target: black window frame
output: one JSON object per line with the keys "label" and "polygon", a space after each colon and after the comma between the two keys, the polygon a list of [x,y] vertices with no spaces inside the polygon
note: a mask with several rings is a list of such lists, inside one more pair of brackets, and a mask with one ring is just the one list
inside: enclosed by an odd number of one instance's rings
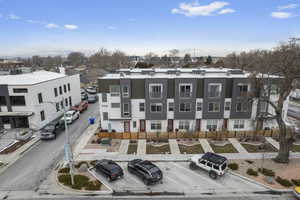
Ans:
{"label": "black window frame", "polygon": [[44,121],[45,119],[45,113],[43,109],[41,112],[40,110],[40,117],[41,121]]}
{"label": "black window frame", "polygon": [[62,91],[62,86],[59,86],[59,94],[62,95],[63,94]]}
{"label": "black window frame", "polygon": [[139,103],[139,110],[140,112],[144,112],[145,110],[145,103],[141,102],[143,103]]}
{"label": "black window frame", "polygon": [[[26,103],[25,96],[10,96],[11,107],[12,106],[26,106]],[[21,99],[17,100],[16,98],[22,98],[22,100],[19,100]],[[21,103],[18,102],[18,101],[22,102],[21,101],[23,102]],[[16,103],[17,101],[18,103]]]}
{"label": "black window frame", "polygon": [[6,98],[5,96],[0,96],[0,106],[6,106],[7,105]]}
{"label": "black window frame", "polygon": [[38,100],[39,104],[43,103],[43,98],[42,93],[38,93]]}
{"label": "black window frame", "polygon": [[67,93],[67,87],[65,83],[63,86],[64,93]]}
{"label": "black window frame", "polygon": [[71,90],[70,83],[68,83],[67,86],[69,93]]}
{"label": "black window frame", "polygon": [[13,88],[13,93],[28,93],[28,89],[26,88]]}

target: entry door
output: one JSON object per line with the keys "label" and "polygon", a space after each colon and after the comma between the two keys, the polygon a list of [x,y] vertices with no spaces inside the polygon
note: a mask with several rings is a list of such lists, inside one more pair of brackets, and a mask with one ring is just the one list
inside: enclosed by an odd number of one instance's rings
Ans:
{"label": "entry door", "polygon": [[168,130],[169,132],[173,132],[173,119],[168,119]]}
{"label": "entry door", "polygon": [[201,131],[201,119],[196,119],[196,129],[197,131]]}
{"label": "entry door", "polygon": [[140,132],[145,132],[146,127],[145,126],[145,120],[140,120]]}
{"label": "entry door", "polygon": [[130,132],[130,121],[124,121],[124,132]]}
{"label": "entry door", "polygon": [[226,131],[228,127],[228,119],[224,119],[224,123],[223,126]]}

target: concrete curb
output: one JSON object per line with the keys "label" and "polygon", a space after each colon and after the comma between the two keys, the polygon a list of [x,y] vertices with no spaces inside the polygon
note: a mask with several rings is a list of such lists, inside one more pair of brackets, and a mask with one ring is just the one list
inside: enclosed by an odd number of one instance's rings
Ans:
{"label": "concrete curb", "polygon": [[[110,187],[109,187],[105,184],[101,182],[104,186],[108,188],[108,191],[84,191],[86,190],[81,191],[70,188],[62,184],[58,181],[58,174],[59,173],[55,172],[55,178],[56,184],[65,190],[72,193],[69,194],[76,194],[93,195],[105,195],[112,194],[112,191]],[[89,170],[87,171],[94,176],[96,178]]]}
{"label": "concrete curb", "polygon": [[[25,147],[27,148],[23,147],[25,148],[18,151],[18,149],[17,151],[13,153],[18,154],[12,158],[7,165],[6,165],[2,168],[0,170],[0,174],[1,174],[8,168],[12,165],[19,159],[23,157],[26,153],[27,152],[35,145],[40,142],[40,138],[37,138],[33,143],[27,146]],[[25,143],[24,147],[26,145]],[[35,139],[34,137],[33,140]],[[22,148],[21,146],[20,148]]]}
{"label": "concrete curb", "polygon": [[95,176],[95,175],[90,169],[89,167],[88,171],[89,173],[102,183],[105,187],[109,189],[109,193],[106,194],[112,194],[113,192],[114,191],[110,188],[112,187],[110,187],[106,184],[102,182],[102,181],[97,178],[97,176]]}
{"label": "concrete curb", "polygon": [[294,190],[292,189],[275,189],[271,187],[259,182],[249,178],[241,175],[232,171],[228,170],[230,171],[227,172],[233,175],[243,179],[254,184],[264,187],[272,191],[279,192],[291,192]]}

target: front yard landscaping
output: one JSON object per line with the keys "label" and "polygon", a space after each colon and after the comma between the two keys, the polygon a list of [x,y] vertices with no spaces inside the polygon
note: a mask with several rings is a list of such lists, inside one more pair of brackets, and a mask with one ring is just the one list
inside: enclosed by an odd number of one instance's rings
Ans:
{"label": "front yard landscaping", "polygon": [[18,140],[13,144],[7,148],[0,152],[0,154],[7,154],[11,153],[15,151],[28,142],[33,138],[29,138],[29,139],[23,141],[19,140]]}
{"label": "front yard landscaping", "polygon": [[180,151],[181,154],[185,154],[183,153],[190,154],[200,154],[204,153],[204,151],[201,145],[202,144],[196,144],[189,146],[191,145],[178,144]]}
{"label": "front yard landscaping", "polygon": [[254,143],[253,144],[249,143],[241,143],[241,144],[249,153],[264,152],[277,152],[278,150],[273,146],[269,143],[266,142],[265,145],[262,143],[256,143],[258,144]]}
{"label": "front yard landscaping", "polygon": [[230,161],[238,164],[238,169],[233,171],[243,176],[245,176],[259,182],[271,187],[275,189],[280,189],[291,188],[295,186],[300,186],[300,175],[299,171],[300,167],[300,159],[291,159],[289,164],[282,164],[276,163],[271,159],[261,159],[257,160],[232,160]]}
{"label": "front yard landscaping", "polygon": [[146,154],[169,154],[171,152],[170,149],[168,142],[167,144],[163,143],[164,144],[147,144],[146,147]]}
{"label": "front yard landscaping", "polygon": [[137,144],[129,144],[127,152],[127,154],[136,154],[137,152]]}
{"label": "front yard landscaping", "polygon": [[98,180],[90,174],[87,170],[88,167],[93,165],[92,163],[88,163],[84,161],[82,162],[75,163],[74,174],[74,185],[71,184],[71,179],[70,170],[68,167],[62,168],[59,169],[57,175],[57,179],[59,183],[65,186],[75,190],[86,191],[98,191],[107,190],[107,188]]}
{"label": "front yard landscaping", "polygon": [[238,152],[234,147],[229,141],[225,140],[220,141],[210,140],[209,142],[211,147],[215,153],[238,153]]}
{"label": "front yard landscaping", "polygon": [[293,145],[291,149],[293,152],[300,152],[300,145],[293,144]]}

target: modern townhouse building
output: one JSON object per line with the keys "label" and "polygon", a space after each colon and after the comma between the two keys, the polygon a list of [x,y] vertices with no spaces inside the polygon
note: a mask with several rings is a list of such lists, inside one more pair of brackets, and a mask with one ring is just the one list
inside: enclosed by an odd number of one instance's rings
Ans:
{"label": "modern townhouse building", "polygon": [[13,75],[0,76],[0,128],[25,128],[40,129],[50,122],[63,114],[63,105],[68,110],[73,105],[79,103],[81,99],[80,94],[80,84],[79,75],[68,76],[62,73],[57,73],[45,71],[38,71],[30,73]]}
{"label": "modern townhouse building", "polygon": [[[237,69],[211,68],[144,69],[138,69],[121,69],[113,73],[108,74],[98,79],[99,97],[99,105],[101,117],[101,127],[109,131],[124,132],[155,132],[188,131],[204,131],[227,130],[245,131],[254,129],[257,109],[257,101],[250,101],[249,94],[253,93],[254,87],[251,83],[250,74]],[[273,112],[271,108],[265,103],[261,103],[260,110],[264,111]],[[273,120],[264,123],[264,127],[275,128],[277,123]],[[276,92],[270,95],[274,102],[277,96]]]}

